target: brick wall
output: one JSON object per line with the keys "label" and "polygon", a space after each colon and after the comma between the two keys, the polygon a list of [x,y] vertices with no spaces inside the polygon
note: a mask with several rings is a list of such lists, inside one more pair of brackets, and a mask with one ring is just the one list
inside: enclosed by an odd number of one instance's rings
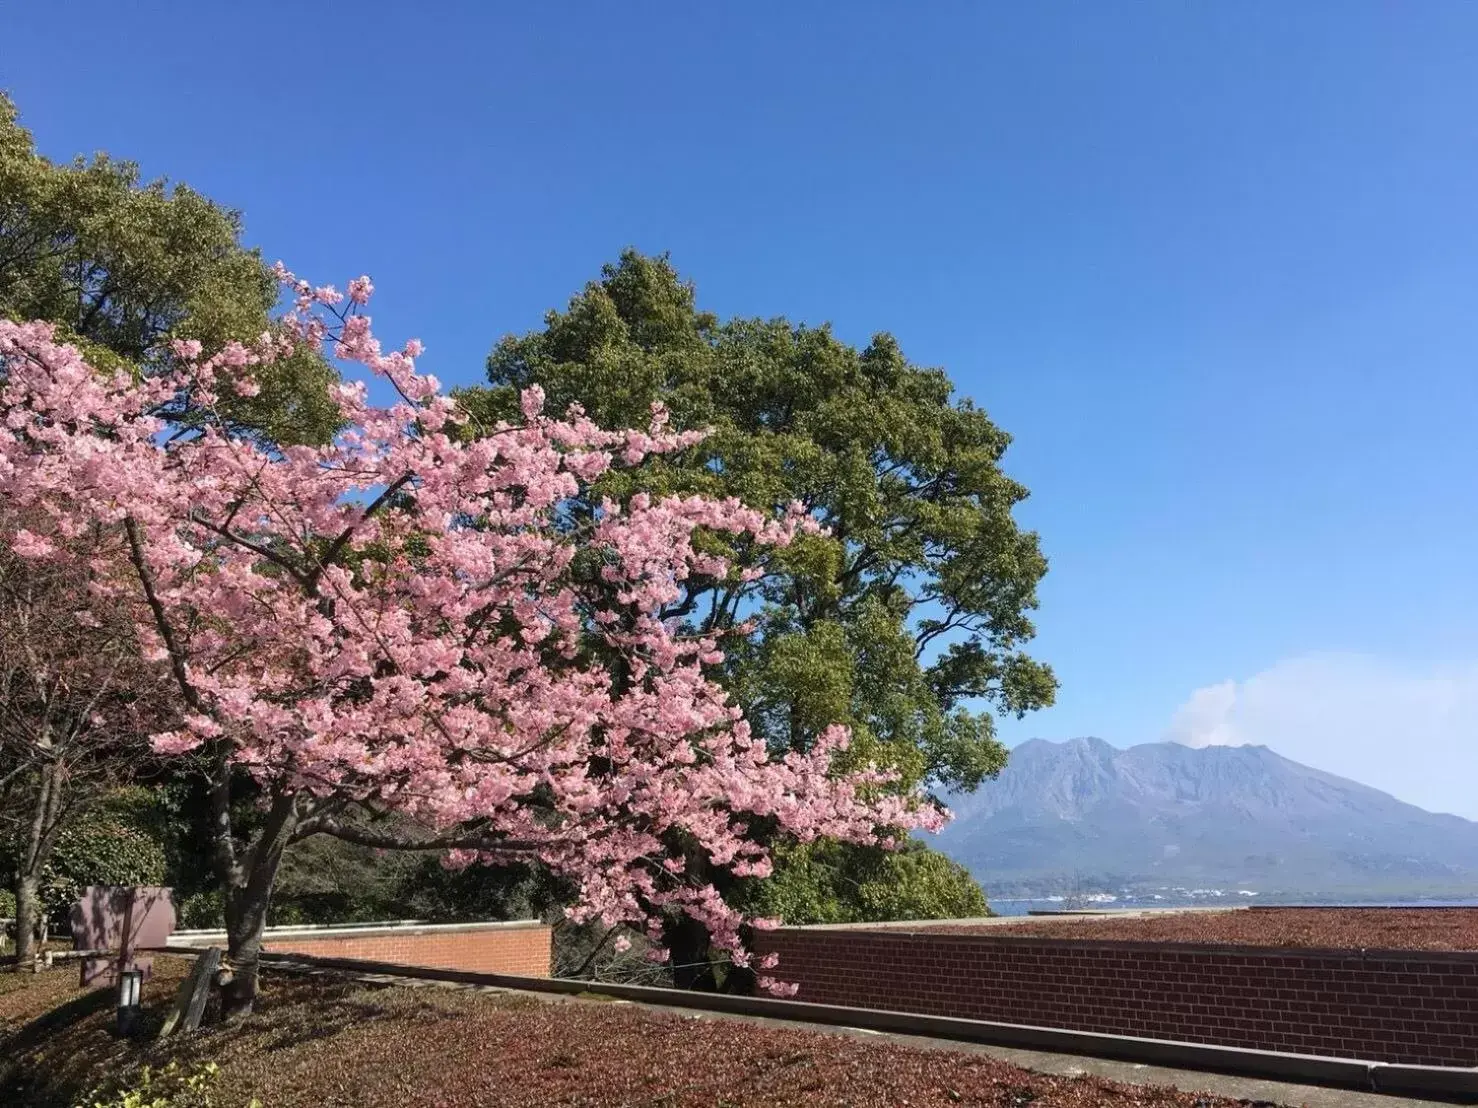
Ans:
{"label": "brick wall", "polygon": [[756,934],[757,950],[781,955],[776,977],[801,985],[796,1000],[1310,1054],[1432,1065],[1478,1066],[1478,953],[1328,951],[934,934],[880,930],[790,928]]}
{"label": "brick wall", "polygon": [[363,959],[418,966],[541,977],[551,975],[551,930],[547,925],[522,921],[510,924],[439,925],[332,930],[317,935],[312,931],[268,933],[263,947],[269,952]]}

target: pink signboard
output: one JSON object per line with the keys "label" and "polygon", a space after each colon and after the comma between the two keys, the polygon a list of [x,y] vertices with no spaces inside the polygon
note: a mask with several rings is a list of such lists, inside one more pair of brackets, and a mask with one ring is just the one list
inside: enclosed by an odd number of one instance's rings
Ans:
{"label": "pink signboard", "polygon": [[111,955],[85,959],[82,963],[82,986],[116,984],[120,956],[126,951],[125,969],[139,969],[147,977],[152,967],[152,958],[133,954],[136,950],[165,946],[175,927],[176,919],[170,888],[144,886],[88,886],[72,909],[71,920],[74,950],[109,950]]}

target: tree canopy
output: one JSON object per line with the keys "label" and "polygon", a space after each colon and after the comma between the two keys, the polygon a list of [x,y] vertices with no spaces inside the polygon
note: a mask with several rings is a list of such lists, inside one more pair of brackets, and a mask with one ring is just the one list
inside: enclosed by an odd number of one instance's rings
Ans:
{"label": "tree canopy", "polygon": [[914,840],[897,851],[888,851],[825,840],[782,848],[777,852],[774,875],[749,890],[753,910],[764,915],[804,924],[835,924],[918,919],[961,919],[987,916],[990,910],[982,890],[962,865]]}
{"label": "tree canopy", "polygon": [[[172,340],[196,339],[213,351],[232,340],[249,342],[275,326],[270,316],[278,298],[278,283],[257,252],[240,244],[241,217],[184,185],[142,180],[136,164],[101,154],[59,165],[37,154],[31,135],[19,125],[15,104],[0,93],[0,316],[17,321],[46,320],[56,324],[101,367],[122,364],[153,374],[173,364]],[[337,414],[328,395],[337,375],[317,352],[305,349],[261,369],[256,396],[225,396],[222,410],[233,424],[279,444],[323,441],[333,431]]]}
{"label": "tree canopy", "polygon": [[503,338],[488,359],[489,386],[461,394],[468,407],[489,422],[515,411],[519,392],[537,383],[555,411],[577,403],[599,424],[625,426],[660,401],[678,429],[712,428],[700,445],[680,455],[653,459],[639,474],[619,472],[592,486],[592,496],[625,497],[638,487],[658,493],[700,492],[771,510],[796,500],[828,530],[768,554],[762,577],[689,591],[663,614],[706,632],[754,620],[758,633],[727,658],[726,678],[754,725],[775,748],[803,748],[832,721],[852,726],[859,749],[900,769],[905,780],[968,790],[1001,767],[1006,753],[995,737],[992,712],[1022,714],[1051,703],[1056,683],[1050,669],[1024,652],[1035,631],[1029,618],[1046,565],[1036,534],[1019,528],[1012,513],[1028,491],[1001,469],[1009,436],[969,400],[956,397],[944,371],[912,365],[891,336],[881,332],[861,351],[825,327],[743,317],[724,321],[697,307],[695,292],[666,259],[628,251],[535,332]]}

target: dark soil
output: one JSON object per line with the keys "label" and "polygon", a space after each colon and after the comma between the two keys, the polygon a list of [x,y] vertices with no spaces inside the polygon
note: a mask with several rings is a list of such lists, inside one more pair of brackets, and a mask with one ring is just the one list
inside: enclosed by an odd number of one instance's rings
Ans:
{"label": "dark soil", "polygon": [[[1038,1075],[976,1054],[912,1049],[836,1036],[662,1013],[618,1003],[562,1002],[444,989],[370,986],[333,979],[271,976],[260,1012],[239,1026],[212,1029],[166,1045],[115,1040],[108,993],[80,993],[74,969],[23,979],[0,974],[0,1104],[64,1108],[98,1085],[147,1063],[216,1061],[221,1068],[214,1095],[219,1108],[241,1108],[254,1096],[267,1108],[471,1108],[475,1106],[641,1106],[666,1108],[796,1106],[990,1105],[1005,1108],[1231,1108],[1237,1101],[1165,1088]],[[146,993],[152,1027],[185,969],[181,960],[161,959]]]}
{"label": "dark soil", "polygon": [[1040,917],[1004,925],[929,927],[930,931],[998,937],[1034,937],[1110,941],[1221,944],[1339,949],[1478,951],[1478,908],[1378,908],[1344,909],[1255,908],[1220,912],[1190,912],[1131,918],[1084,916]]}

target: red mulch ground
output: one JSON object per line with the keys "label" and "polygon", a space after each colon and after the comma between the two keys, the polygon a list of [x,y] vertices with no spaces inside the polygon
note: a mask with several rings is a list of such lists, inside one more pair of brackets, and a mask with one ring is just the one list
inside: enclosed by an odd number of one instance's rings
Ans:
{"label": "red mulch ground", "polygon": [[1082,916],[1039,917],[1003,925],[929,927],[929,931],[990,936],[1018,936],[1108,941],[1224,944],[1313,948],[1465,951],[1478,949],[1478,908],[1354,909],[1256,908],[1221,912],[1192,912],[1133,918]]}
{"label": "red mulch ground", "polygon": [[[119,1042],[110,1035],[107,993],[79,994],[74,969],[21,980],[0,973],[0,1104],[63,1108],[112,1075],[134,1072],[141,1063],[217,1061],[221,1068],[214,1099],[219,1108],[241,1108],[255,1095],[266,1108],[449,1108],[543,1106],[690,1108],[790,1106],[918,1106],[987,1105],[1005,1108],[1233,1108],[1235,1101],[1169,1089],[1037,1075],[975,1054],[911,1049],[829,1035],[653,1012],[624,1004],[544,1001],[434,988],[377,987],[320,978],[269,977],[267,998],[258,1013],[239,1027],[214,1029],[169,1045]],[[147,988],[152,1020],[184,971],[179,960],[161,959],[155,980]]]}

